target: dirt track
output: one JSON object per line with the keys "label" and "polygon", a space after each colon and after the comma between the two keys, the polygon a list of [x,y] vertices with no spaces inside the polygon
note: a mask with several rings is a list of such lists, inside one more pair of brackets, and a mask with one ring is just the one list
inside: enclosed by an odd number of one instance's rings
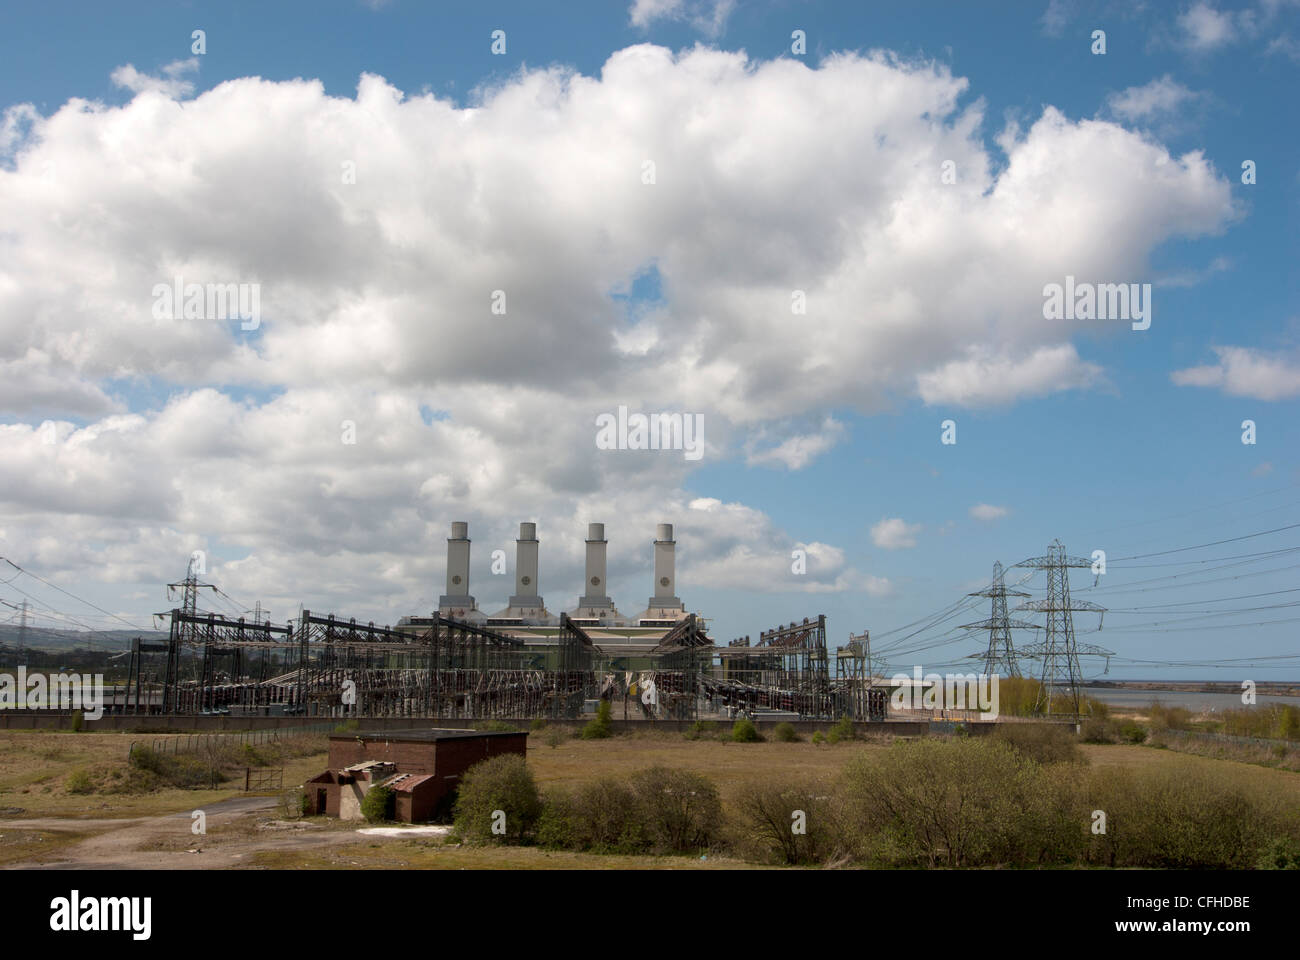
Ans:
{"label": "dirt track", "polygon": [[267,816],[278,806],[276,798],[242,797],[205,806],[207,835],[193,835],[190,810],[161,816],[123,819],[72,819],[61,817],[0,820],[0,835],[24,830],[52,834],[94,834],[69,846],[58,845],[35,858],[9,864],[7,869],[225,869],[245,867],[256,852],[286,849],[300,850],[343,846],[360,840],[354,832],[342,832],[311,824],[269,820]]}

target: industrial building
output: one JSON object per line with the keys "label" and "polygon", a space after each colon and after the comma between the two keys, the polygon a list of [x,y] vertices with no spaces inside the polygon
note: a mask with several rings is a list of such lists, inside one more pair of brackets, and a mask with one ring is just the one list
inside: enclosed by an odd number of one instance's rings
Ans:
{"label": "industrial building", "polygon": [[465,771],[478,762],[503,754],[526,755],[527,733],[466,731],[434,728],[379,732],[371,734],[336,734],[329,738],[328,769],[304,784],[308,813],[347,819],[362,819],[361,804],[365,794],[378,785],[395,791],[395,819],[404,822],[425,822],[444,812]]}

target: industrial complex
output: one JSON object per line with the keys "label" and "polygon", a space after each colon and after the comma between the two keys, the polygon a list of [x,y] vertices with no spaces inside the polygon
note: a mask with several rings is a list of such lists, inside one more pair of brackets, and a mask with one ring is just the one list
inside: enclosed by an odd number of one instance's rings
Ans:
{"label": "industrial complex", "polygon": [[830,654],[824,616],[807,618],[718,646],[677,595],[675,542],[672,523],[658,523],[653,544],[653,585],[643,610],[624,615],[607,592],[607,543],[603,523],[588,524],[584,582],[573,606],[554,615],[539,591],[539,543],[536,523],[521,522],[517,546],[515,591],[504,609],[486,614],[470,591],[470,540],[467,522],[453,522],[447,542],[446,588],[435,613],[405,617],[390,627],[304,610],[296,622],[280,626],[197,611],[198,580],[192,569],[182,584],[183,606],[172,610],[167,642],[134,641],[126,690],[114,707],[124,713],[279,715],[482,719],[577,718],[604,698],[626,719],[727,719],[742,714],[778,719],[885,719],[887,691],[872,684],[867,667],[866,634]]}

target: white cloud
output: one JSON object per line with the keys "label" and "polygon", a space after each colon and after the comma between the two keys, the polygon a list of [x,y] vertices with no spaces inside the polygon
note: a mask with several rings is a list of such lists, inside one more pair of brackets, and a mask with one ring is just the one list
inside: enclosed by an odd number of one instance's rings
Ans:
{"label": "white cloud", "polygon": [[845,433],[843,424],[828,416],[817,432],[790,436],[777,445],[761,451],[748,448],[745,461],[749,465],[780,464],[791,470],[800,470],[837,443]]}
{"label": "white cloud", "polygon": [[1073,14],[1069,0],[1051,0],[1040,19],[1040,23],[1044,34],[1054,38],[1059,38],[1064,35],[1065,28]]}
{"label": "white cloud", "polygon": [[195,88],[193,82],[183,79],[184,75],[198,72],[199,62],[197,56],[188,59],[173,61],[162,68],[163,77],[156,77],[141,73],[131,63],[117,67],[111,74],[110,78],[115,85],[137,94],[144,92],[157,92],[170,99],[178,99],[192,94]]}
{"label": "white cloud", "polygon": [[1173,114],[1187,104],[1196,100],[1200,95],[1175,81],[1167,74],[1141,86],[1132,86],[1119,93],[1110,94],[1107,102],[1112,113],[1128,121],[1145,120]]}
{"label": "white cloud", "polygon": [[884,518],[871,528],[871,535],[873,543],[878,547],[891,550],[915,547],[916,543],[915,534],[921,530],[921,524],[907,524],[902,518]]}
{"label": "white cloud", "polygon": [[1201,0],[1178,16],[1177,25],[1182,43],[1188,48],[1194,51],[1210,51],[1234,42],[1238,39],[1238,30],[1231,13],[1219,11],[1206,0]]}
{"label": "white cloud", "polygon": [[918,375],[917,382],[921,397],[928,405],[947,404],[974,406],[1004,404],[1024,395],[1039,396],[1063,390],[1083,388],[1095,384],[1101,377],[1100,367],[1081,361],[1073,345],[1065,344],[1053,347],[1042,347],[1025,357],[995,355],[983,348],[971,348],[966,359],[952,361],[937,369]]}
{"label": "white cloud", "polygon": [[1171,373],[1172,382],[1182,386],[1215,387],[1232,396],[1243,396],[1266,401],[1275,401],[1300,395],[1300,357],[1242,347],[1213,347],[1219,363],[1187,368]]}
{"label": "white cloud", "polygon": [[632,25],[646,30],[658,20],[671,20],[688,22],[697,30],[709,37],[716,37],[721,34],[729,17],[736,5],[736,0],[635,0],[629,10],[629,18]]}
{"label": "white cloud", "polygon": [[984,521],[990,521],[1002,518],[1008,515],[1009,511],[1006,507],[981,503],[971,507],[968,514],[973,518]]}

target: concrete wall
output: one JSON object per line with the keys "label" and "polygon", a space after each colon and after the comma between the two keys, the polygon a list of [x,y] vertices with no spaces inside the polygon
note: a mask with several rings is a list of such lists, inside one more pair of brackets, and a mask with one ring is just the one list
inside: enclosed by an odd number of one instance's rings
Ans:
{"label": "concrete wall", "polygon": [[[164,717],[126,716],[106,716],[98,720],[85,720],[82,728],[87,732],[105,732],[126,731],[149,734],[238,731],[254,729],[260,730],[309,726],[329,722],[329,718],[309,717],[170,716]],[[441,727],[472,730],[475,720],[461,718],[392,717],[359,719],[359,733],[427,727]],[[71,711],[0,711],[0,729],[71,729]],[[855,729],[861,734],[891,734],[901,736],[920,736],[929,731],[929,720],[854,722]],[[611,720],[612,729],[619,732],[652,729],[674,732],[687,732],[695,721],[683,720],[642,721],[644,720]],[[805,734],[830,728],[832,721],[791,721],[796,730]],[[766,735],[775,726],[775,722],[758,721],[755,726]],[[966,725],[974,732],[995,724],[974,722]],[[716,729],[729,729],[731,721],[719,720]],[[512,721],[522,728],[528,728],[531,720]],[[557,721],[567,726],[578,726],[583,721]]]}

